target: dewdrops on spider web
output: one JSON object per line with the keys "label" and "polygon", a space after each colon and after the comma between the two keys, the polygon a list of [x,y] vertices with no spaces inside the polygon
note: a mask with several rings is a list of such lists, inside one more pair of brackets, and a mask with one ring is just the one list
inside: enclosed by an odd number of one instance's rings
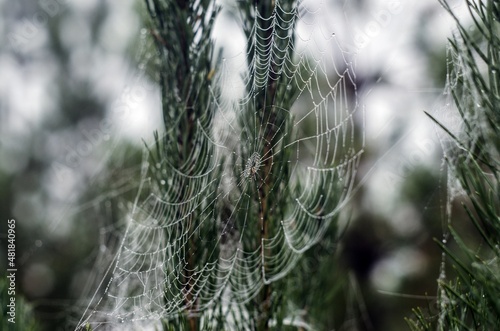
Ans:
{"label": "dewdrops on spider web", "polygon": [[[312,22],[302,22],[298,9],[284,10],[280,1],[276,1],[276,8],[270,18],[257,17],[249,34],[247,47],[235,56],[225,58],[203,78],[207,86],[195,87],[201,90],[208,88],[206,112],[213,111],[209,119],[195,119],[190,152],[182,162],[171,161],[168,154],[152,163],[153,180],[146,174],[140,178],[143,184],[156,179],[159,185],[150,185],[151,192],[139,192],[131,212],[127,215],[129,222],[114,265],[110,269],[111,279],[103,282],[88,310],[89,314],[81,321],[152,320],[174,316],[196,303],[196,310],[200,312],[210,308],[225,293],[238,303],[249,302],[263,286],[283,277],[289,272],[302,253],[318,241],[348,195],[354,179],[362,148],[355,145],[357,102],[349,99],[354,93],[348,89],[354,82],[351,62],[344,58],[339,47],[339,58],[331,59],[326,52],[311,60],[306,53],[307,47],[296,48],[292,38],[305,45],[316,42],[301,34],[282,33],[284,28],[294,29],[295,21],[312,29]],[[267,237],[249,238],[261,233],[263,222],[274,222]],[[341,65],[335,68],[337,75],[328,75],[326,68],[336,65],[341,60]],[[304,8],[310,18],[321,12]],[[164,141],[176,149],[177,139]],[[267,99],[272,91],[277,92],[272,99]],[[258,25],[261,20],[270,24]],[[175,135],[183,140],[183,133]]]}

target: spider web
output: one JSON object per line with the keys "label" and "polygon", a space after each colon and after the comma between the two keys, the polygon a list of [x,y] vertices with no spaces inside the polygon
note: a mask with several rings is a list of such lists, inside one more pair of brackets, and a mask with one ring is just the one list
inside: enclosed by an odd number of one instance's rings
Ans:
{"label": "spider web", "polygon": [[[223,50],[214,70],[209,75],[210,108],[206,117],[197,118],[189,156],[183,164],[173,164],[162,150],[176,151],[177,142],[160,138],[149,149],[148,159],[144,161],[136,200],[127,216],[127,229],[109,272],[94,295],[78,326],[92,323],[93,329],[109,325],[166,319],[186,311],[195,314],[210,311],[216,304],[239,305],[252,301],[263,287],[287,275],[304,252],[319,240],[349,198],[363,148],[363,117],[357,102],[354,69],[335,34],[321,29],[318,17],[327,7],[323,4],[300,2],[295,7],[276,1],[272,15],[264,18],[255,7],[253,23],[240,19],[248,45],[238,54],[227,58]],[[177,129],[173,122],[166,135]]]}

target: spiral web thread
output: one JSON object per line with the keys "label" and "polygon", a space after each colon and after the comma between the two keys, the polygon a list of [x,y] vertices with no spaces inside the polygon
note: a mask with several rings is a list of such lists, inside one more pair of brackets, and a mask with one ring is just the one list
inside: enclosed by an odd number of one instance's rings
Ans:
{"label": "spiral web thread", "polygon": [[[101,326],[168,318],[182,311],[206,312],[219,301],[237,305],[251,301],[265,284],[269,284],[287,275],[304,252],[318,241],[344,205],[352,189],[363,146],[364,119],[357,103],[355,79],[352,65],[334,34],[321,31],[316,17],[328,8],[322,2],[311,7],[305,1],[290,9],[277,0],[272,15],[266,18],[255,12],[255,20],[247,30],[248,45],[241,55],[220,60],[213,77],[209,77],[213,114],[209,120],[198,118],[192,153],[185,164],[171,164],[167,158],[145,161],[137,200],[128,216],[128,226],[110,272],[92,299],[79,326],[90,322],[95,329]],[[276,97],[259,112],[257,101],[272,83],[276,84]],[[265,208],[274,217],[267,237],[259,237],[263,221],[261,213]],[[227,91],[234,87],[235,68],[240,68],[236,79],[242,87],[237,98]],[[318,39],[327,46],[320,50]]]}

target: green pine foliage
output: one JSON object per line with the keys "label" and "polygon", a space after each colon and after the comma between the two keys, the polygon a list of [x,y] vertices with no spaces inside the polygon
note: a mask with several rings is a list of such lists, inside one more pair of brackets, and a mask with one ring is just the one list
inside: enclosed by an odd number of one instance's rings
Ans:
{"label": "green pine foliage", "polygon": [[[236,165],[235,177],[240,177],[237,169],[251,169],[245,177],[256,176],[255,166],[262,173],[267,174],[266,183],[257,189],[252,185],[245,186],[240,205],[249,206],[251,211],[241,208],[234,215],[224,202],[206,203],[205,208],[194,208],[201,213],[188,213],[181,202],[192,200],[200,191],[215,192],[220,185],[221,174],[218,169],[211,177],[215,180],[206,183],[206,176],[198,180],[193,178],[207,172],[212,166],[213,147],[203,135],[210,131],[216,107],[210,93],[217,93],[218,87],[214,78],[214,71],[219,69],[220,59],[213,59],[213,51],[210,37],[213,23],[217,11],[212,0],[192,1],[165,1],[155,0],[146,2],[151,19],[151,30],[157,46],[160,63],[160,78],[166,135],[157,139],[157,149],[150,154],[153,165],[150,170],[157,181],[179,179],[173,186],[180,190],[162,192],[168,201],[178,201],[180,206],[173,217],[186,220],[179,223],[178,235],[169,233],[168,238],[181,238],[186,229],[193,232],[189,243],[178,242],[183,248],[184,256],[174,256],[178,261],[169,265],[184,265],[183,270],[171,270],[172,279],[167,284],[184,277],[185,288],[179,291],[165,290],[165,305],[187,292],[181,314],[163,322],[163,330],[178,329],[198,330],[225,329],[225,320],[231,318],[238,329],[268,330],[273,319],[278,329],[283,319],[281,290],[278,283],[265,284],[257,296],[242,306],[235,304],[226,313],[213,307],[211,313],[199,312],[200,300],[192,288],[190,270],[202,270],[205,265],[215,264],[219,258],[217,219],[221,218],[233,223],[239,229],[245,229],[246,234],[242,243],[244,251],[254,251],[260,247],[262,242],[275,235],[284,215],[285,202],[289,197],[286,180],[289,176],[288,153],[280,153],[281,160],[270,158],[261,162],[257,154],[254,158],[248,149],[240,148],[241,166],[235,158],[229,161]],[[263,89],[248,92],[254,99],[238,120],[242,126],[255,127],[262,123],[268,123],[262,133],[263,137],[244,136],[241,140],[257,142],[263,138],[267,141],[259,155],[268,155],[271,148],[279,148],[289,142],[285,137],[290,137],[290,117],[274,105],[289,109],[297,94],[297,88],[285,88],[291,84],[285,81],[290,75],[283,74],[279,77],[270,76]],[[275,9],[273,1],[260,1],[255,8],[253,3],[240,2],[249,44],[254,30],[253,24],[261,25],[262,40],[268,40],[273,33],[280,34],[282,43],[292,43],[293,26],[270,27],[271,20],[255,16],[256,8],[264,18],[270,18]],[[258,61],[267,56],[279,57],[290,48],[280,44],[269,50],[269,54],[259,54],[253,49],[248,50],[248,54],[256,55],[247,61]],[[267,75],[266,71],[278,72],[280,68],[269,68],[263,66],[258,70],[252,71],[253,79]],[[261,225],[247,228],[245,224],[249,218],[260,219]],[[233,292],[251,285],[232,283]],[[294,22],[293,18],[282,12],[282,22]],[[270,172],[271,163],[280,165],[280,169]],[[291,0],[285,7],[288,11],[294,6]],[[245,160],[253,160],[253,166],[248,167]],[[189,176],[179,177],[177,171]],[[245,132],[244,135],[251,135],[257,132]],[[217,291],[214,287],[203,291]],[[262,252],[264,256],[274,252]],[[218,280],[214,279],[209,283],[215,284]],[[193,190],[183,189],[189,187],[197,188]],[[274,183],[283,183],[273,188]],[[220,302],[211,307],[221,306]]]}
{"label": "green pine foliage", "polygon": [[[211,30],[217,11],[212,0],[190,1],[177,1],[145,0],[151,21],[151,33],[155,41],[160,64],[159,77],[162,93],[163,115],[166,133],[162,138],[156,137],[156,150],[152,150],[150,154],[151,166],[149,170],[155,180],[153,184],[166,200],[178,203],[168,216],[182,221],[174,228],[165,228],[167,238],[174,238],[172,251],[183,253],[170,256],[173,260],[165,266],[172,269],[165,272],[169,278],[165,282],[168,286],[180,281],[185,288],[173,286],[165,289],[164,301],[166,306],[180,297],[184,296],[184,302],[181,309],[180,315],[164,322],[164,330],[177,329],[181,326],[190,330],[197,330],[202,328],[197,312],[200,301],[194,288],[192,273],[198,270],[203,270],[204,265],[215,263],[219,257],[216,240],[199,240],[200,237],[211,238],[218,238],[217,218],[219,210],[217,204],[206,204],[204,208],[194,208],[195,213],[188,213],[192,206],[184,201],[192,201],[201,191],[214,192],[219,185],[220,173],[215,173],[214,180],[207,182],[206,178],[197,176],[207,172],[212,165],[210,158],[213,153],[212,146],[204,136],[204,132],[209,132],[213,116],[213,107],[209,88],[211,84],[212,56]],[[161,185],[161,181],[173,180],[177,181],[169,186]],[[188,244],[175,238],[181,238],[187,230]],[[167,190],[173,186],[176,190]],[[187,176],[178,176],[182,173]]]}
{"label": "green pine foliage", "polygon": [[[221,67],[221,59],[215,57],[212,42],[210,38],[215,17],[218,11],[213,0],[186,1],[146,0],[152,37],[155,41],[159,63],[159,79],[162,90],[163,115],[166,133],[163,137],[156,136],[156,147],[150,150],[148,171],[155,191],[173,206],[166,216],[181,220],[175,229],[168,227],[165,237],[170,238],[168,250],[176,253],[169,257],[164,302],[166,307],[183,297],[183,304],[177,304],[177,312],[166,317],[162,323],[163,330],[223,330],[228,328],[227,320],[231,320],[231,328],[242,330],[298,329],[284,324],[295,324],[290,315],[289,280],[283,278],[283,269],[289,270],[296,262],[292,253],[283,257],[283,246],[287,245],[282,229],[282,221],[299,195],[308,196],[302,203],[315,214],[311,222],[318,222],[303,237],[313,239],[317,234],[317,228],[332,218],[324,208],[329,200],[333,206],[344,197],[345,189],[334,184],[342,181],[338,172],[326,172],[306,190],[309,194],[302,194],[298,178],[292,179],[290,161],[292,157],[291,139],[296,134],[290,110],[311,74],[306,60],[297,65],[292,63],[295,39],[296,1],[281,1],[277,7],[275,0],[244,1],[238,2],[242,28],[247,38],[247,74],[246,97],[249,101],[241,103],[237,113],[237,123],[242,128],[241,137],[231,137],[238,141],[249,142],[250,146],[237,146],[234,153],[213,164],[214,145],[207,137],[212,130],[220,91],[216,77]],[[209,270],[202,278],[205,284],[214,284],[213,288],[201,287],[193,282],[195,273],[216,265],[224,256],[220,244],[232,237],[235,228],[241,231],[240,248],[243,252],[252,252],[249,260],[254,265],[243,265],[255,276],[232,277],[221,293],[205,297],[215,298],[215,302],[203,302],[204,294],[220,291],[217,276],[226,272]],[[235,208],[223,200],[209,195],[220,191],[223,165],[227,163],[233,166],[234,177],[250,183],[236,187],[239,208]],[[255,291],[259,292],[248,300],[238,293]],[[306,219],[311,216],[301,210],[296,217]],[[250,220],[258,220],[257,224],[248,224]],[[208,195],[200,199],[200,193]],[[170,284],[184,284],[177,287]]]}
{"label": "green pine foliage", "polygon": [[491,0],[465,2],[473,23],[471,28],[465,25],[456,15],[446,0],[441,3],[457,22],[457,33],[451,42],[451,67],[448,79],[450,92],[462,123],[461,132],[454,132],[443,123],[431,116],[436,123],[447,133],[452,148],[446,148],[446,158],[450,171],[449,175],[457,178],[469,201],[463,202],[463,208],[483,241],[478,245],[470,240],[470,234],[461,232],[453,224],[453,214],[451,220],[450,234],[457,248],[451,250],[449,242],[439,242],[445,254],[445,264],[452,269],[453,275],[439,281],[439,299],[436,310],[428,311],[424,309],[416,309],[416,318],[408,320],[411,330],[497,330],[500,323],[500,146],[500,2]]}
{"label": "green pine foliage", "polygon": [[[150,40],[155,46],[155,75],[161,88],[162,110],[165,134],[155,134],[155,143],[147,148],[147,156],[143,163],[138,194],[132,208],[125,233],[107,280],[102,282],[103,297],[97,294],[79,325],[83,329],[88,321],[93,329],[103,326],[155,327],[164,330],[284,330],[311,329],[313,317],[303,313],[310,308],[315,314],[314,294],[297,291],[289,286],[318,271],[317,265],[308,267],[309,249],[327,235],[336,239],[339,213],[352,189],[362,147],[355,136],[357,102],[352,63],[343,58],[342,66],[330,77],[327,73],[328,64],[295,46],[298,39],[306,43],[295,29],[299,19],[298,1],[282,0],[241,1],[229,10],[240,27],[246,46],[237,60],[226,62],[224,49],[215,49],[212,37],[215,19],[220,11],[214,0],[145,0],[148,16],[147,23]],[[235,62],[239,66],[240,84],[235,93],[231,86]],[[297,110],[292,108],[304,100],[310,104]]]}

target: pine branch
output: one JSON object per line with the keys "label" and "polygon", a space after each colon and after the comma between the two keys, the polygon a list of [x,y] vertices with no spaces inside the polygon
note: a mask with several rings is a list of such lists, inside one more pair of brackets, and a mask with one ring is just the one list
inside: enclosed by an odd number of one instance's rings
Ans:
{"label": "pine branch", "polygon": [[458,179],[470,202],[462,205],[482,240],[480,250],[470,243],[468,237],[461,234],[453,227],[449,230],[458,248],[456,252],[442,243],[438,242],[456,273],[456,280],[450,281],[443,279],[438,284],[441,295],[441,302],[437,316],[426,316],[422,310],[416,310],[416,320],[408,321],[412,330],[492,330],[498,327],[500,320],[500,257],[500,209],[498,202],[500,195],[500,140],[497,135],[500,124],[500,117],[498,111],[500,104],[499,92],[500,78],[498,74],[498,62],[500,55],[500,25],[497,19],[499,6],[497,1],[485,0],[475,2],[467,1],[466,5],[473,22],[473,30],[463,25],[447,2],[443,0],[442,4],[455,20],[458,26],[458,35],[451,41],[452,51],[451,55],[454,65],[449,75],[450,79],[448,83],[463,125],[460,132],[453,132],[429,114],[431,118],[455,143],[447,147],[446,157],[450,170],[450,175]]}
{"label": "pine branch", "polygon": [[[291,136],[290,125],[291,117],[284,117],[283,113],[277,106],[289,109],[297,93],[296,87],[285,91],[284,87],[291,86],[291,81],[286,75],[285,67],[279,67],[280,59],[293,49],[293,36],[295,17],[295,1],[282,2],[278,8],[274,0],[256,0],[253,5],[249,3],[239,3],[246,22],[254,22],[245,27],[249,48],[248,64],[256,63],[261,65],[254,67],[249,67],[250,80],[251,84],[248,93],[253,97],[254,103],[250,105],[243,116],[247,117],[245,121],[251,121],[254,113],[258,122],[265,126],[259,137],[253,137],[257,141],[264,141],[262,148],[258,153],[264,157],[259,169],[259,175],[263,180],[258,184],[257,195],[254,199],[258,207],[259,228],[257,244],[261,246],[263,286],[257,298],[256,306],[259,308],[256,329],[264,331],[270,328],[269,322],[276,307],[273,307],[273,288],[265,279],[270,269],[267,260],[273,253],[270,248],[266,247],[266,243],[280,228],[280,215],[271,206],[285,200],[286,192],[281,192],[277,183],[288,181],[286,167],[280,171],[273,169],[273,165],[281,162],[274,157],[276,151],[287,136]],[[273,40],[264,53],[255,47],[260,43],[266,44]],[[258,86],[260,77],[266,77],[263,89]],[[285,152],[278,156],[282,161],[287,157]],[[269,59],[266,64],[262,63],[263,59]]]}
{"label": "pine branch", "polygon": [[[194,158],[199,153],[206,155],[211,154],[210,147],[202,143],[198,137],[201,129],[209,127],[212,115],[206,112],[210,105],[210,79],[206,79],[211,71],[212,55],[211,32],[213,21],[217,12],[212,1],[208,0],[195,1],[179,0],[175,1],[163,0],[145,0],[153,26],[151,32],[155,40],[161,62],[160,80],[162,89],[163,116],[167,134],[163,137],[163,145],[160,151],[159,159],[165,158],[189,177],[194,175],[207,166]],[[195,294],[195,278],[193,273],[203,261],[203,251],[209,247],[200,247],[196,239],[195,231],[200,228],[200,215],[196,212],[190,212],[188,203],[176,209],[175,219],[184,220],[179,223],[179,234],[188,229],[188,241],[182,249],[182,255],[178,263],[184,267],[178,272],[182,278],[185,311],[190,331],[199,330],[198,311],[198,299]],[[175,201],[181,203],[190,199],[192,195],[189,181],[181,180],[177,185]],[[166,179],[176,175],[167,172],[162,176]],[[167,305],[169,296],[165,295]]]}

